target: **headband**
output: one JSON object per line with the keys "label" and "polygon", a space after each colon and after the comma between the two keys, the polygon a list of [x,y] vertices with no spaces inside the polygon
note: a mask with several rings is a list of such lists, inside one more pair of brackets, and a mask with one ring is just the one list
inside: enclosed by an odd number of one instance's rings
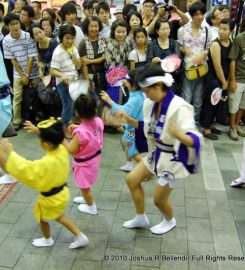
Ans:
{"label": "headband", "polygon": [[155,76],[149,77],[138,83],[140,87],[144,88],[153,85],[158,82],[163,82],[167,87],[171,87],[174,81],[174,80],[171,74],[167,73],[166,72],[164,76]]}

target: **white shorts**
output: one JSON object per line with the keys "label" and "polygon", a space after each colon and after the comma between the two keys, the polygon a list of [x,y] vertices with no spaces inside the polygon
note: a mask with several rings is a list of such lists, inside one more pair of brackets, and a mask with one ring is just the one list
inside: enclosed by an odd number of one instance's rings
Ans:
{"label": "white shorts", "polygon": [[[169,186],[169,188],[173,188],[172,189],[176,187],[176,182],[175,177],[172,173],[168,172],[163,172],[162,176],[160,177],[158,177],[158,181],[157,181],[160,186],[170,185]],[[150,163],[148,161],[148,155],[142,159],[144,163],[144,164],[149,172],[155,175],[157,174],[154,171],[154,162]]]}
{"label": "white shorts", "polygon": [[240,108],[243,109],[245,109],[245,83],[237,83],[237,88],[235,92],[229,92],[229,113],[233,114],[237,113]]}

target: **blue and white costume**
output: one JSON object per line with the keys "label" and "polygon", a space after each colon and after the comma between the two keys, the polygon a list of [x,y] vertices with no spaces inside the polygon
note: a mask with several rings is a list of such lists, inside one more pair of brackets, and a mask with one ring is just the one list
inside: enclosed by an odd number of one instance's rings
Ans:
{"label": "blue and white costume", "polygon": [[[131,117],[139,121],[143,119],[143,105],[145,97],[144,96],[143,92],[138,90],[139,91],[130,91],[129,94],[129,100],[124,105],[120,105],[114,102],[111,108],[111,112],[112,114],[117,110],[121,110],[119,111],[125,112]],[[136,146],[135,137],[135,128],[130,125],[127,122],[125,125],[125,131],[123,136],[122,139],[127,147],[127,151],[128,155],[129,158],[133,157],[137,154],[139,154],[139,152]]]}
{"label": "blue and white costume", "polygon": [[[202,136],[196,129],[194,119],[194,111],[193,106],[189,104],[169,90],[163,101],[159,118],[154,121],[154,114],[158,104],[147,98],[144,103],[144,121],[139,121],[139,128],[145,135],[147,139],[149,147],[152,151],[143,159],[145,165],[149,171],[158,176],[158,183],[163,186],[169,184],[170,189],[175,186],[175,179],[186,177],[191,173],[195,172],[197,168],[202,140]],[[178,140],[169,134],[168,128],[170,124],[178,128],[179,131],[191,136],[194,142],[193,147],[187,147]]]}

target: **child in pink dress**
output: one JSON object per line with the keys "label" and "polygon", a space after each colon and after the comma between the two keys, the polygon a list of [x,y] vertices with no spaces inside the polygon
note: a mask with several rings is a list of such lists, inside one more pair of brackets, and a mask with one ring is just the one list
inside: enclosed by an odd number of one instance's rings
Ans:
{"label": "child in pink dress", "polygon": [[81,189],[82,197],[75,197],[73,201],[79,204],[78,210],[85,213],[93,214],[97,214],[97,208],[92,196],[90,189],[96,181],[99,168],[101,150],[103,146],[103,133],[104,125],[102,120],[96,116],[96,102],[88,96],[82,94],[77,99],[74,106],[77,115],[81,121],[80,125],[73,125],[69,128],[73,138],[70,143],[65,142],[65,145],[68,151],[74,156],[73,167],[74,181],[76,186]]}

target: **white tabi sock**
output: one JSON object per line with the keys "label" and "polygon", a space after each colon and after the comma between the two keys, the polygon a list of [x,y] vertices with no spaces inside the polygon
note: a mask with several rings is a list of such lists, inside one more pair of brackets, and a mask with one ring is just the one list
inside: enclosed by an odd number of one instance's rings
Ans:
{"label": "white tabi sock", "polygon": [[81,212],[91,214],[93,215],[97,214],[97,208],[95,202],[94,204],[90,206],[86,204],[81,204],[78,206],[78,210]]}
{"label": "white tabi sock", "polygon": [[54,241],[53,241],[52,237],[48,238],[46,238],[42,237],[44,238],[35,239],[32,241],[32,245],[36,247],[49,247],[54,245]]}
{"label": "white tabi sock", "polygon": [[76,237],[75,241],[70,244],[69,249],[74,249],[86,246],[89,244],[89,241],[87,237],[82,233],[81,233]]}
{"label": "white tabi sock", "polygon": [[119,168],[120,170],[129,172],[134,169],[135,165],[135,162],[133,161],[128,161],[126,164]]}
{"label": "white tabi sock", "polygon": [[154,234],[163,234],[169,231],[176,226],[176,221],[174,217],[170,220],[163,219],[163,221],[161,223],[150,228],[150,231]]}
{"label": "white tabi sock", "polygon": [[73,200],[74,203],[81,204],[86,204],[86,202],[84,198],[85,197],[79,196],[81,197],[75,197]]}
{"label": "white tabi sock", "polygon": [[124,222],[123,227],[126,228],[130,229],[133,228],[148,228],[150,223],[148,218],[146,214],[136,214],[135,218],[131,220]]}

